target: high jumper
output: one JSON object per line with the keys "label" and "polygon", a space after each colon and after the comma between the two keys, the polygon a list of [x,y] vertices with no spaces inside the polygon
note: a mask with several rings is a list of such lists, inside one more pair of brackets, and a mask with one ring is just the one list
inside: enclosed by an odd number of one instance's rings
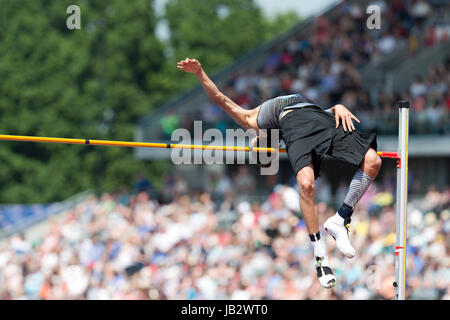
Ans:
{"label": "high jumper", "polygon": [[284,96],[276,97],[263,103],[254,109],[248,110],[241,107],[220,91],[204,70],[198,60],[189,58],[178,62],[178,69],[193,74],[197,77],[210,99],[220,107],[243,128],[256,130],[258,136],[252,141],[252,145],[258,144],[258,140],[262,139],[264,130],[280,130],[280,136],[285,142],[288,157],[296,176],[300,194],[300,207],[306,224],[313,249],[318,280],[323,287],[330,288],[336,285],[336,278],[328,261],[326,247],[319,229],[319,219],[315,201],[315,179],[319,177],[322,159],[326,155],[346,162],[359,167],[353,177],[347,194],[336,214],[326,220],[324,224],[324,229],[336,242],[337,248],[348,258],[352,258],[357,254],[349,239],[349,231],[352,214],[356,205],[373,182],[377,176],[381,167],[382,161],[376,150],[377,146],[376,134],[361,132],[355,128],[353,121],[361,122],[344,106],[339,104],[327,109],[323,108],[300,93]]}

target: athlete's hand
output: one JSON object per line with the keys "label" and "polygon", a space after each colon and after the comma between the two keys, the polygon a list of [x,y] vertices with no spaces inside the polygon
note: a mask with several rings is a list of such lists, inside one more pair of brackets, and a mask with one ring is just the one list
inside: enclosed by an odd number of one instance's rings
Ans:
{"label": "athlete's hand", "polygon": [[334,113],[336,122],[336,128],[340,127],[339,126],[340,121],[341,121],[345,132],[350,131],[348,132],[352,132],[355,128],[353,122],[353,120],[358,121],[356,122],[360,123],[360,120],[355,116],[344,106],[340,104],[336,105],[332,109]]}
{"label": "athlete's hand", "polygon": [[201,65],[199,61],[195,59],[190,59],[188,58],[179,62],[177,68],[186,72],[194,74],[198,74],[201,70]]}

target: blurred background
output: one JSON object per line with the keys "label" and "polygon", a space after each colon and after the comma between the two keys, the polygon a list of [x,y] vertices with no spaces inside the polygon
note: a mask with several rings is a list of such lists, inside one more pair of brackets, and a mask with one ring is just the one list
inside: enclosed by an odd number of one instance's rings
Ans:
{"label": "blurred background", "polygon": [[[214,128],[224,131],[237,126],[203,92],[193,77],[176,69],[176,62],[187,57],[198,59],[226,94],[247,109],[275,96],[301,92],[327,107],[341,102],[360,118],[359,130],[377,132],[380,151],[397,151],[398,100],[410,100],[410,133],[408,193],[407,299],[450,299],[450,92],[450,2],[446,0],[312,1],[226,0],[72,0],[68,1],[28,0],[14,1],[0,0],[0,133],[4,134],[160,142],[170,142],[171,134],[177,127],[192,130],[194,120],[203,120],[203,129]],[[172,165],[169,150],[0,142],[0,299],[393,299],[396,162],[385,158],[379,178],[360,202],[352,219],[352,241],[358,254],[354,260],[345,259],[327,238],[328,254],[338,280],[335,289],[323,290],[316,279],[312,250],[299,205],[295,179],[287,158],[280,158],[280,172],[275,176],[261,176],[257,165]],[[315,190],[321,224],[338,209],[345,196],[349,182],[356,168],[327,158]],[[67,30],[67,6],[75,4],[81,8],[81,30]],[[381,11],[381,29],[367,29],[368,5],[377,5]]]}

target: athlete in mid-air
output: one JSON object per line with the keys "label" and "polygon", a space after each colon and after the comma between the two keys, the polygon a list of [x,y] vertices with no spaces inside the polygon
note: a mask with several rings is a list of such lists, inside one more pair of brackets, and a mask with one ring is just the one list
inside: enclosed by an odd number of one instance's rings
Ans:
{"label": "athlete in mid-air", "polygon": [[178,63],[178,69],[196,75],[210,99],[219,106],[241,126],[246,129],[279,129],[286,146],[288,157],[295,172],[300,194],[300,206],[309,234],[312,243],[318,279],[321,285],[326,288],[332,288],[336,283],[336,278],[332,271],[327,258],[326,247],[320,234],[319,227],[319,219],[315,203],[315,179],[319,176],[321,161],[324,155],[343,160],[360,168],[354,175],[350,184],[348,194],[335,215],[327,219],[324,225],[325,230],[335,239],[337,248],[348,258],[353,258],[356,253],[350,242],[349,235],[349,227],[354,208],[377,176],[382,162],[376,151],[377,145],[375,133],[369,134],[361,132],[354,127],[353,120],[360,122],[347,108],[339,104],[327,110],[322,108],[301,94],[296,94],[274,98],[251,110],[246,110],[238,105],[220,91],[204,71],[199,61],[192,59],[186,59]]}

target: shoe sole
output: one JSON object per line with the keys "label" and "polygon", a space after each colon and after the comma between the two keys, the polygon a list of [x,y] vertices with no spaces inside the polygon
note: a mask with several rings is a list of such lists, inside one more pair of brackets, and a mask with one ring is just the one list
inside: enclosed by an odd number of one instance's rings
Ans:
{"label": "shoe sole", "polygon": [[328,283],[329,285],[328,287],[324,286],[321,284],[322,287],[328,289],[330,289],[334,287],[334,285],[335,287],[337,282],[336,279],[332,279],[334,280],[330,280]]}
{"label": "shoe sole", "polygon": [[[349,254],[342,253],[342,251],[338,249],[344,256],[350,259],[354,258],[356,256],[354,255],[347,255]],[[325,230],[327,233],[328,234],[336,241],[336,239],[328,230],[328,228],[325,228]]]}

